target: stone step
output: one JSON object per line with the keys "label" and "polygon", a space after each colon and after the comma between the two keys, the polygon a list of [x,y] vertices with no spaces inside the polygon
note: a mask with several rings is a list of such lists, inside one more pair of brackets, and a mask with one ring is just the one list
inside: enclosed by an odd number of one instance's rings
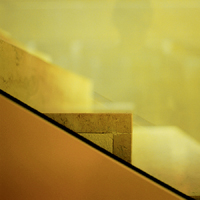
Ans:
{"label": "stone step", "polygon": [[49,117],[61,124],[74,131],[78,133],[82,136],[91,141],[110,152],[124,160],[131,163],[131,147],[132,125],[132,114],[126,113],[128,114],[120,113],[44,113]]}
{"label": "stone step", "polygon": [[92,82],[86,78],[73,73],[51,63],[47,62],[39,57],[32,54],[22,48],[10,39],[6,41],[5,36],[2,38],[0,34],[0,89],[1,89],[27,104],[41,112],[71,112],[78,109],[86,110],[90,109],[91,104],[93,101],[93,89]]}

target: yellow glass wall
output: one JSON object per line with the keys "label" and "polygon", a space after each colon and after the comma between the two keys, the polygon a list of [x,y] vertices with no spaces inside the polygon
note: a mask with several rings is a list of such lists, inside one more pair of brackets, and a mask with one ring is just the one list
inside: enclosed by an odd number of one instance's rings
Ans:
{"label": "yellow glass wall", "polygon": [[[29,51],[39,50],[46,54],[46,58],[55,64],[91,79],[94,83],[95,98],[106,103],[120,103],[116,105],[132,105],[135,117],[134,124],[139,126],[152,125],[167,127],[164,132],[174,127],[179,129],[199,142],[200,138],[200,59],[200,1],[195,0],[76,0],[0,0],[0,28],[6,30],[16,39],[26,45]],[[186,159],[191,157],[186,150]],[[188,166],[183,173],[190,170]],[[175,143],[180,141],[174,139]]]}
{"label": "yellow glass wall", "polygon": [[78,1],[63,0],[57,1],[46,1],[4,0],[0,2],[0,26],[9,32],[17,39],[27,45],[29,49],[38,49],[46,53],[51,56],[53,62],[65,68],[93,79],[95,86],[95,91],[113,102],[131,102],[135,107],[134,112],[146,120],[156,125],[175,125],[181,128],[200,141],[200,125],[199,121],[200,115],[200,107],[199,103],[200,99],[199,89],[200,79],[200,61],[199,57],[200,49],[200,30],[199,26],[200,16],[200,3],[196,0],[178,0],[174,1],[142,0],[138,1],[134,0],[120,0],[88,1],[84,0]]}

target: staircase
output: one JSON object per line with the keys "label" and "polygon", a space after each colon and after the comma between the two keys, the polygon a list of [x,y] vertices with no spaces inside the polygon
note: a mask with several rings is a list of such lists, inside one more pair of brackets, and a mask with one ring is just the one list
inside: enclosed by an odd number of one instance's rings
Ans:
{"label": "staircase", "polygon": [[28,52],[10,40],[0,39],[0,87],[1,91],[0,100],[0,137],[1,167],[0,174],[1,182],[0,195],[1,199],[88,199],[153,199],[170,199],[174,200],[179,199],[189,199],[191,198],[131,165],[131,157],[132,114],[122,113],[118,114],[114,113],[92,113],[92,82],[85,78],[64,70]]}

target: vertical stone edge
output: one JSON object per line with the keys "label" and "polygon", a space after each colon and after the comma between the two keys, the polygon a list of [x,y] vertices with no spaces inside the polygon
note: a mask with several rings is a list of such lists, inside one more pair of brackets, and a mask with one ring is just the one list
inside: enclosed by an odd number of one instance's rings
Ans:
{"label": "vertical stone edge", "polygon": [[132,142],[131,144],[132,140],[132,135],[133,134],[129,133],[120,134],[122,133],[117,133],[113,135],[113,154],[124,160],[129,163],[131,163],[131,158]]}

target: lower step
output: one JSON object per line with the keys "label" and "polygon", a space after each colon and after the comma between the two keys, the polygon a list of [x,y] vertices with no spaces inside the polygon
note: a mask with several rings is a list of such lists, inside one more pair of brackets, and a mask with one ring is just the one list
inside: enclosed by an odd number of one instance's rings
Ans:
{"label": "lower step", "polygon": [[131,148],[132,125],[132,114],[116,113],[73,113],[69,114],[65,113],[46,113],[46,115],[59,123],[76,132],[82,136],[108,151],[119,157],[127,162],[131,163],[131,152],[132,146]]}

